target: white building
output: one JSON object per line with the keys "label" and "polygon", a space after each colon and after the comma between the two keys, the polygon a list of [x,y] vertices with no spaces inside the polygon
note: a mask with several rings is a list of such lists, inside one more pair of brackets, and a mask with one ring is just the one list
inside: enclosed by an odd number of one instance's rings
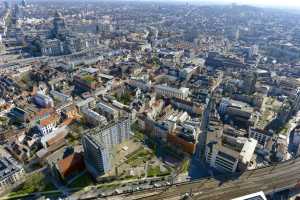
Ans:
{"label": "white building", "polygon": [[232,199],[233,200],[252,200],[250,199],[254,200],[256,199],[257,200],[267,200],[267,199],[263,191],[262,191],[255,193],[246,195],[244,196]]}
{"label": "white building", "polygon": [[176,88],[170,87],[166,85],[156,85],[154,86],[155,92],[158,96],[163,96],[171,98],[174,97],[181,99],[186,99],[188,97],[189,93],[189,88],[186,88],[182,87],[178,89]]}
{"label": "white building", "polygon": [[221,171],[230,172],[236,172],[238,167],[238,165],[243,165],[247,166],[250,162],[254,153],[257,143],[257,141],[251,138],[247,140],[244,144],[242,149],[240,152],[230,148],[226,146],[218,145],[214,146],[212,150],[212,151],[207,150],[207,154],[206,156],[209,163],[211,167],[213,167]]}
{"label": "white building", "polygon": [[65,102],[72,101],[72,97],[68,95],[62,93],[54,90],[51,90],[50,93],[53,97],[55,99],[61,102]]}
{"label": "white building", "polygon": [[0,157],[0,189],[3,190],[10,187],[13,184],[19,181],[25,174],[25,172],[23,168],[11,157],[2,157],[4,156]]}
{"label": "white building", "polygon": [[252,168],[254,163],[252,162],[255,155],[254,152],[257,145],[257,140],[250,138],[250,139],[243,136],[243,133],[236,129],[232,129],[232,131],[224,130],[222,124],[221,126],[219,121],[211,121],[208,129],[207,136],[207,141],[206,145],[205,154],[206,162],[212,167],[220,171],[225,172],[229,172],[244,171],[248,168]]}
{"label": "white building", "polygon": [[99,102],[99,104],[98,102],[96,106],[97,108],[98,110],[99,108],[100,113],[104,114],[104,115],[113,119],[117,119],[119,115],[119,113],[118,109],[117,109],[110,105],[104,102]]}
{"label": "white building", "polygon": [[264,148],[269,140],[272,139],[272,133],[270,132],[266,132],[268,131],[258,129],[250,128],[249,131],[249,138],[252,138],[258,141],[258,144],[261,145],[262,148]]}
{"label": "white building", "polygon": [[107,124],[107,121],[105,117],[94,111],[88,108],[84,108],[86,109],[82,109],[82,114],[83,112],[84,117],[87,121],[89,123],[96,126],[101,125]]}

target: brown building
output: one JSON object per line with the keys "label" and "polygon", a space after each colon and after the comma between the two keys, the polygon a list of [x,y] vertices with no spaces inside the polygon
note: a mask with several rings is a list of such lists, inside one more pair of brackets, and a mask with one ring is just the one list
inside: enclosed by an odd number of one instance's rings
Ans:
{"label": "brown building", "polygon": [[70,155],[67,157],[59,161],[58,160],[57,167],[60,174],[63,179],[75,173],[78,173],[84,170],[85,168],[83,157],[80,153],[75,153],[71,155]]}
{"label": "brown building", "polygon": [[177,136],[176,134],[172,133],[167,135],[167,139],[170,144],[174,145],[174,147],[180,149],[185,152],[190,154],[194,154],[196,146],[195,144],[187,141]]}

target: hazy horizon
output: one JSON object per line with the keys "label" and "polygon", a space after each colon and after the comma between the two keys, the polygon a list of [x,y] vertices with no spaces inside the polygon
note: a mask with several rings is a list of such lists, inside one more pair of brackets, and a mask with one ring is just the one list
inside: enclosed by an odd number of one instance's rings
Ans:
{"label": "hazy horizon", "polygon": [[[88,2],[90,1],[95,2],[100,1],[98,2],[105,1],[137,1],[141,2],[144,1],[148,2],[152,1],[161,2],[179,2],[196,3],[209,5],[210,4],[228,4],[235,3],[239,5],[244,5],[261,6],[266,7],[281,8],[285,8],[296,9],[296,10],[300,9],[300,0],[284,0],[286,1],[278,0],[75,0],[76,3],[76,1],[83,1]],[[28,2],[43,1],[58,1],[56,0],[28,0]],[[74,1],[74,0],[61,0],[64,1]],[[21,1],[19,0],[12,0],[12,2],[15,1]]]}
{"label": "hazy horizon", "polygon": [[[275,7],[289,7],[291,8],[295,7],[300,8],[300,1],[298,0],[284,0],[286,1],[278,0],[214,0],[214,2],[229,3],[247,4],[250,5],[268,6]],[[193,0],[196,1],[201,1],[199,0]]]}

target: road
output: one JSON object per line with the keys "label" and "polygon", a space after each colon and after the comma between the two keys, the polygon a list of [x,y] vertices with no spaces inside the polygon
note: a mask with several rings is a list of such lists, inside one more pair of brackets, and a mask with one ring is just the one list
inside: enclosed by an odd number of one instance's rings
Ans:
{"label": "road", "polygon": [[300,158],[285,162],[277,165],[251,171],[248,171],[239,176],[225,177],[216,177],[219,179],[206,179],[173,185],[174,186],[165,186],[158,188],[150,189],[111,197],[107,197],[107,199],[118,199],[131,200],[144,199],[148,200],[165,199],[180,199],[186,194],[191,194],[192,199],[202,200],[203,199],[218,200],[220,199],[225,200],[230,199],[259,191],[263,191],[267,194],[294,187],[298,183],[300,182]]}
{"label": "road", "polygon": [[215,103],[214,96],[214,95],[216,91],[219,87],[222,82],[223,78],[218,79],[220,80],[212,87],[210,95],[206,98],[208,98],[208,101],[205,108],[202,116],[200,128],[201,132],[198,137],[197,145],[196,147],[196,151],[193,157],[193,159],[199,160],[202,161],[205,159],[205,152],[207,136],[207,131],[210,115]]}

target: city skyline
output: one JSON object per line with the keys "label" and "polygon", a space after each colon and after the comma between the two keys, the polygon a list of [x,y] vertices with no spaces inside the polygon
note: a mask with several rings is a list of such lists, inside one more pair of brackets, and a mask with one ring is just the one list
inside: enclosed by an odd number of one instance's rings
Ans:
{"label": "city skyline", "polygon": [[[235,3],[241,5],[247,5],[265,7],[281,8],[300,9],[300,1],[292,0],[281,1],[279,0],[266,0],[262,1],[258,0],[110,0],[111,2],[116,1],[115,2],[119,1],[130,2],[152,2],[150,1],[157,2],[163,2],[168,3],[177,2],[198,3],[207,5],[212,4],[228,4]],[[77,0],[77,2],[106,2],[109,0]],[[34,2],[45,1],[43,0],[31,0],[27,2]],[[63,0],[67,2],[72,0]],[[51,0],[52,2],[57,1],[55,0]]]}
{"label": "city skyline", "polygon": [[248,5],[264,6],[279,7],[288,7],[292,8],[296,7],[299,8],[300,6],[300,2],[295,0],[288,0],[284,1],[276,0],[266,0],[262,1],[258,0],[217,0],[218,2],[229,3],[247,4]]}
{"label": "city skyline", "polygon": [[256,198],[261,199],[296,199],[300,197],[299,184],[300,162],[300,36],[299,3],[295,1],[221,0],[5,0],[0,3],[0,143],[0,197],[8,199],[100,199],[190,199],[207,200]]}

